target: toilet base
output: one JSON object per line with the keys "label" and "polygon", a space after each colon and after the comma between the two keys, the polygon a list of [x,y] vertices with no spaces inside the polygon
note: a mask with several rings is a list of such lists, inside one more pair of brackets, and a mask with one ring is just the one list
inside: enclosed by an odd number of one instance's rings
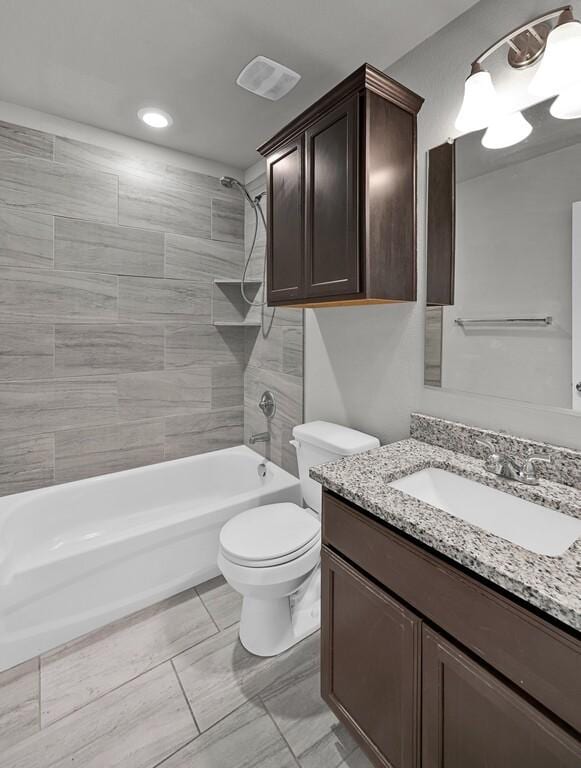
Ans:
{"label": "toilet base", "polygon": [[246,596],[243,599],[239,634],[242,645],[252,654],[263,657],[275,656],[285,651],[320,628],[320,569],[317,568],[298,592],[290,596],[273,599],[262,599]]}

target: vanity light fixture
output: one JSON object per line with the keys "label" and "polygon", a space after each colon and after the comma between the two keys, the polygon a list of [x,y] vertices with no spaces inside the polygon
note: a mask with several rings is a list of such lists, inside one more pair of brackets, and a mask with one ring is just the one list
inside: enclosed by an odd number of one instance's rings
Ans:
{"label": "vanity light fixture", "polygon": [[532,132],[532,127],[520,113],[503,104],[496,91],[490,75],[483,65],[484,61],[505,45],[509,47],[508,62],[513,68],[522,69],[532,66],[543,57],[540,67],[530,85],[531,93],[543,97],[560,94],[551,108],[551,114],[555,117],[566,119],[581,117],[581,23],[574,19],[572,6],[567,5],[546,13],[515,29],[493,44],[474,60],[469,77],[466,81],[463,102],[455,123],[456,129],[463,133],[488,128],[482,142],[485,147],[498,148],[513,145],[523,140]]}
{"label": "vanity light fixture", "polygon": [[158,129],[169,127],[174,122],[170,114],[156,107],[145,107],[140,109],[139,109],[137,114],[140,120],[150,127]]}

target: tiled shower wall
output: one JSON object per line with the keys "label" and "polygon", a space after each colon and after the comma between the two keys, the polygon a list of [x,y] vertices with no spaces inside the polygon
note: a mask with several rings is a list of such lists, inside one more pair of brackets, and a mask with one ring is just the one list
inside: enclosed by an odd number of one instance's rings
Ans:
{"label": "tiled shower wall", "polygon": [[[246,366],[244,380],[244,417],[246,442],[252,432],[269,431],[270,442],[256,444],[253,448],[292,473],[297,475],[296,454],[289,441],[292,437],[292,427],[303,422],[303,309],[272,309],[264,306],[260,311],[261,326],[257,329],[249,327],[246,331]],[[265,234],[263,225],[260,221],[256,246],[249,266],[248,279],[262,279],[265,248]],[[272,420],[266,419],[258,408],[257,404],[264,390],[272,390],[278,408]],[[251,206],[245,203],[245,230],[246,252],[248,256],[254,233],[255,219]],[[252,197],[265,192],[265,176],[261,175],[247,186]],[[260,201],[266,215],[266,195]]]}
{"label": "tiled shower wall", "polygon": [[240,278],[244,248],[244,208],[239,192],[222,188],[217,178],[160,162],[144,161],[118,152],[0,122],[0,495],[157,462],[243,442],[243,387],[245,356],[245,328],[215,328],[211,323],[211,293],[213,278]]}

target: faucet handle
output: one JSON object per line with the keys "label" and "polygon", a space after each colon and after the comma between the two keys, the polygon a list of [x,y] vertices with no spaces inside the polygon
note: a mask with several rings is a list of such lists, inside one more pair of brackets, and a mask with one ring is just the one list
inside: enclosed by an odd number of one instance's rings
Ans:
{"label": "faucet handle", "polygon": [[496,448],[493,443],[489,440],[476,438],[476,443],[488,449],[490,453],[489,457],[496,454],[497,452]]}
{"label": "faucet handle", "polygon": [[555,454],[553,453],[544,454],[531,452],[525,460],[522,472],[523,478],[525,482],[536,483],[538,480],[535,465],[539,463],[543,463],[553,465],[555,460]]}

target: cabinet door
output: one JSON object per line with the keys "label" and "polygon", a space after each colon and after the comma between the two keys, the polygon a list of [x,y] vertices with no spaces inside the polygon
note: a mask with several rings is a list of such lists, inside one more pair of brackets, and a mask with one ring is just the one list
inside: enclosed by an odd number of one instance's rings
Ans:
{"label": "cabinet door", "polygon": [[324,548],[322,558],[322,696],[360,742],[376,766],[394,768],[409,768],[418,765],[419,681],[420,620],[350,566]]}
{"label": "cabinet door", "polygon": [[337,296],[359,293],[360,287],[360,273],[358,221],[358,98],[356,94],[328,112],[308,129],[305,134],[306,152],[306,260],[305,277],[306,297],[311,298]]}
{"label": "cabinet door", "polygon": [[276,304],[283,301],[302,298],[303,292],[304,246],[304,184],[303,141],[302,137],[287,144],[267,159],[268,222],[267,245],[267,302]]}
{"label": "cabinet door", "polygon": [[581,745],[563,729],[546,717],[519,694],[439,635],[424,626],[422,642],[422,764],[423,768],[516,768],[522,766],[528,768],[577,768],[581,763]]}

